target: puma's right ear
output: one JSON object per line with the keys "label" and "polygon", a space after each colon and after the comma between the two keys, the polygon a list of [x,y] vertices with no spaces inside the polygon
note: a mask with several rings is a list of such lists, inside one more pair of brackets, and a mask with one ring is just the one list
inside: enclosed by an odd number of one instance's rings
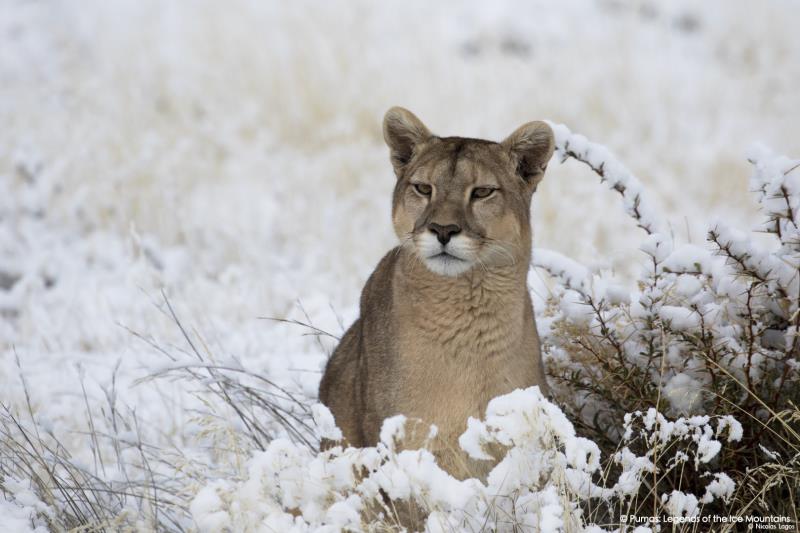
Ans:
{"label": "puma's right ear", "polygon": [[420,144],[430,139],[432,135],[425,125],[411,112],[401,107],[392,107],[386,112],[383,122],[383,131],[384,139],[390,150],[390,157],[397,177],[401,176],[403,169],[410,161],[414,153],[415,148]]}

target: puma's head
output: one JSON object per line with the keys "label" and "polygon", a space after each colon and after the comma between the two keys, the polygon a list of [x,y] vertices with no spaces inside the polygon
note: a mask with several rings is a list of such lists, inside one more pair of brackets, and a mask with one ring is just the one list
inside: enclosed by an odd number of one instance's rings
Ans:
{"label": "puma's head", "polygon": [[545,122],[528,122],[500,143],[490,141],[457,137],[438,137],[432,134],[418,118],[406,109],[393,107],[385,115],[383,125],[384,138],[390,149],[392,163],[397,179],[393,199],[393,224],[402,246],[412,250],[431,272],[447,276],[457,276],[473,268],[488,269],[499,266],[522,265],[527,269],[531,247],[530,208],[531,196],[543,176],[554,149],[553,133]]}

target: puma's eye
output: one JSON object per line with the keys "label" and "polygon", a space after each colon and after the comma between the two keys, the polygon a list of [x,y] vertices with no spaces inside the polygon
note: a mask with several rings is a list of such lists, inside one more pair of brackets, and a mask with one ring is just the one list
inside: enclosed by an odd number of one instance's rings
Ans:
{"label": "puma's eye", "polygon": [[422,183],[416,183],[412,185],[417,193],[423,196],[430,196],[432,191],[432,186],[428,184]]}
{"label": "puma's eye", "polygon": [[490,196],[494,193],[495,189],[488,187],[479,187],[472,190],[471,197],[474,199],[479,199],[486,198]]}

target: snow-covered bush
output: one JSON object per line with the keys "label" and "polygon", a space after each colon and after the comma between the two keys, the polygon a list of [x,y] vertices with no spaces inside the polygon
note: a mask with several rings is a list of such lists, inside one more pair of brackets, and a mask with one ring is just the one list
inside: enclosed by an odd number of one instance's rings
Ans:
{"label": "snow-covered bush", "polygon": [[[601,452],[595,443],[578,435],[564,413],[535,387],[495,398],[488,404],[485,420],[471,419],[459,443],[474,459],[491,459],[485,448],[504,450],[501,459],[483,483],[477,479],[456,480],[438,467],[432,454],[425,449],[402,449],[406,419],[400,415],[385,421],[378,446],[362,449],[339,446],[320,453],[286,439],[275,439],[265,450],[254,454],[240,480],[212,481],[198,492],[191,504],[192,515],[202,530],[329,531],[409,528],[430,531],[563,531],[605,531],[595,523],[598,514],[586,510],[616,508],[622,511],[650,475],[658,474],[659,455],[679,441],[682,450],[673,452],[670,468],[684,467],[686,462],[709,463],[719,454],[723,443],[736,442],[742,429],[731,417],[717,419],[714,430],[708,417],[680,418],[671,423],[654,410],[626,417],[622,450],[606,458],[616,467],[615,477],[601,470]],[[675,490],[664,503],[667,512],[679,517],[696,515],[701,504],[731,497],[735,484],[724,471],[710,474],[701,498]],[[317,426],[325,429],[319,437],[336,437],[329,411],[319,404],[313,409]],[[641,440],[645,443],[643,455],[637,455],[628,447]]]}
{"label": "snow-covered bush", "polygon": [[[748,512],[757,506],[763,511],[796,510],[798,505],[800,425],[800,346],[797,334],[800,323],[800,161],[774,155],[761,145],[754,148],[749,157],[754,169],[750,184],[765,220],[752,234],[719,221],[708,229],[706,244],[680,243],[649,204],[639,181],[604,148],[561,126],[555,126],[559,157],[576,159],[589,165],[609,187],[621,193],[625,210],[645,233],[640,246],[645,258],[635,289],[629,292],[608,272],[593,272],[551,250],[534,252],[534,264],[553,276],[545,317],[541,319],[548,371],[556,397],[583,435],[594,440],[604,452],[614,454],[621,442],[654,460],[652,484],[636,488],[652,500],[642,506],[649,513],[735,510],[734,514]],[[720,454],[712,438],[721,435],[737,446]],[[687,441],[698,445],[695,456],[682,449]],[[720,473],[706,472],[705,464],[713,465]],[[718,421],[715,429],[708,425],[711,418]],[[734,496],[738,504],[725,507]]]}
{"label": "snow-covered bush", "polygon": [[[213,530],[223,523],[236,530],[264,528],[287,531],[338,531],[342,528],[361,530],[378,523],[388,526],[423,526],[431,531],[506,529],[505,524],[524,524],[545,531],[555,531],[571,525],[574,530],[580,522],[580,514],[574,501],[564,497],[563,489],[573,479],[580,485],[599,469],[599,449],[590,441],[576,436],[572,426],[557,407],[545,399],[536,387],[497,398],[488,405],[485,421],[470,420],[469,428],[461,438],[462,446],[476,459],[489,459],[482,447],[497,444],[509,451],[484,484],[476,479],[456,480],[438,467],[432,454],[426,450],[406,450],[401,448],[406,420],[402,415],[385,421],[381,434],[381,441],[376,447],[359,449],[340,446],[318,453],[283,439],[274,440],[265,451],[256,454],[250,462],[244,480],[238,483],[210,484],[199,493],[192,504],[193,515],[202,529]],[[319,427],[330,426],[331,414],[322,406],[315,407]]]}

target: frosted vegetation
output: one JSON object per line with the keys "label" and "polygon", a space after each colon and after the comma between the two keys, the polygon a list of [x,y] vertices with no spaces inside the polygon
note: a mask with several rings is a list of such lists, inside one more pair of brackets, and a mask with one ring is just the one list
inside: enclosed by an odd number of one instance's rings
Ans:
{"label": "frosted vegetation", "polygon": [[[800,515],[800,228],[800,161],[779,154],[799,155],[796,88],[800,85],[800,9],[780,0],[761,2],[755,17],[750,2],[593,2],[457,4],[399,3],[218,3],[170,4],[142,0],[83,4],[6,2],[0,6],[0,433],[0,530],[352,531],[635,531],[622,517]],[[319,453],[319,441],[340,436],[329,412],[315,401],[321,366],[343,330],[356,316],[358,292],[382,253],[394,242],[388,213],[393,177],[379,127],[383,110],[396,103],[414,110],[435,132],[501,139],[526,119],[551,118],[559,148],[534,201],[535,246],[530,279],[553,397],[545,400],[535,387],[494,399],[483,417],[471,420],[459,443],[472,457],[501,459],[487,479],[455,480],[437,467],[430,453],[401,445],[411,420],[389,419],[375,448],[336,447]],[[689,521],[676,530],[704,529]]]}

